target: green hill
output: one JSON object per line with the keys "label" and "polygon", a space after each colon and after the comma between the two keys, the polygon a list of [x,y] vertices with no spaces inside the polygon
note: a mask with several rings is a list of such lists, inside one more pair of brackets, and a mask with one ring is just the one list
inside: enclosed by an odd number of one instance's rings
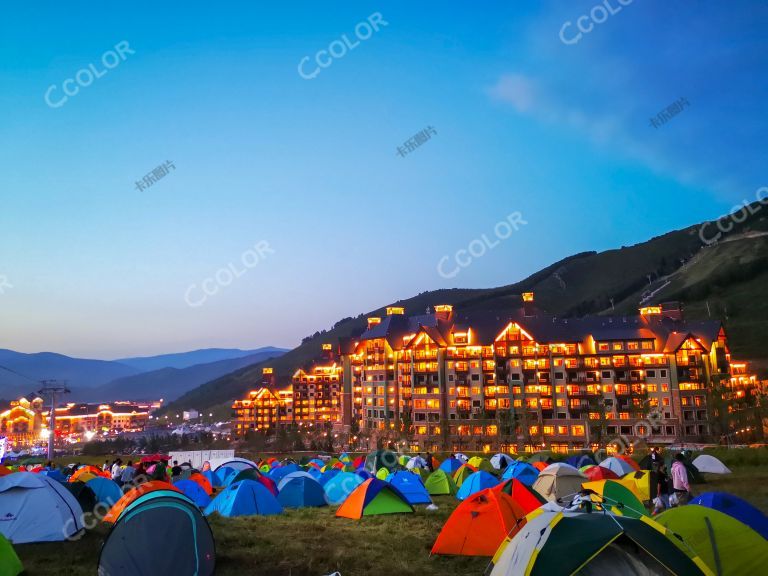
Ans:
{"label": "green hill", "polygon": [[[591,314],[625,314],[635,312],[639,305],[679,299],[684,305],[686,317],[694,319],[712,317],[722,319],[729,334],[733,356],[752,361],[764,372],[768,367],[768,239],[768,209],[761,205],[759,210],[719,239],[717,244],[706,246],[700,238],[700,225],[674,231],[633,246],[598,253],[588,252],[575,255],[554,264],[515,284],[490,289],[445,289],[427,292],[372,310],[368,315],[383,315],[386,306],[393,305],[404,306],[407,312],[419,312],[437,304],[452,304],[457,312],[489,309],[500,310],[518,307],[522,291],[535,291],[538,307],[560,316],[575,317]],[[340,320],[332,327],[305,338],[301,345],[275,360],[246,367],[196,388],[166,407],[166,411],[176,411],[189,407],[202,410],[225,406],[261,381],[261,368],[268,365],[276,370],[279,385],[288,384],[295,369],[309,363],[320,355],[321,344],[359,333],[365,327],[365,316]],[[705,237],[711,237],[716,229],[711,226]]]}

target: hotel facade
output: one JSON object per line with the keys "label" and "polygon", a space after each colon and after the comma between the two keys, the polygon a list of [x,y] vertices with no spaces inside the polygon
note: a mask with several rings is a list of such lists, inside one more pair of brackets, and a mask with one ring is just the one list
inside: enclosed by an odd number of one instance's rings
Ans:
{"label": "hotel facade", "polygon": [[732,362],[725,332],[719,321],[687,322],[677,302],[642,308],[637,316],[563,319],[548,315],[535,308],[533,293],[525,293],[520,308],[505,312],[487,311],[455,313],[451,305],[437,305],[423,314],[407,316],[403,307],[389,307],[382,317],[368,317],[367,328],[359,336],[340,342],[333,358],[294,373],[291,395],[293,403],[293,423],[334,422],[340,430],[360,430],[365,437],[390,443],[405,443],[414,449],[534,451],[544,447],[557,450],[603,447],[612,442],[643,439],[650,444],[721,442],[749,424],[762,427],[754,399],[759,398],[760,383],[747,373],[746,363]]}

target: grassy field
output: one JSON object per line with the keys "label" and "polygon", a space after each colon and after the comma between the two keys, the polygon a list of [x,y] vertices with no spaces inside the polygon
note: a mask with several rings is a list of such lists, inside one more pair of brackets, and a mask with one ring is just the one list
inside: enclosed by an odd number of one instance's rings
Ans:
{"label": "grassy field", "polygon": [[[409,576],[458,576],[481,575],[490,559],[458,557],[430,557],[430,549],[443,524],[458,502],[451,497],[440,497],[435,500],[439,510],[430,513],[421,506],[415,514],[372,517],[357,521],[333,517],[335,508],[291,510],[280,516],[233,518],[211,517],[210,522],[216,539],[217,559],[217,575],[266,574],[273,576],[322,576],[338,571],[343,576],[356,576],[374,573]],[[95,573],[100,546],[108,530],[106,526],[100,526],[76,542],[24,545],[15,547],[29,575],[90,575]],[[733,465],[734,474],[722,477],[708,477],[708,483],[694,486],[694,493],[715,490],[737,494],[768,513],[768,466],[761,462]]]}

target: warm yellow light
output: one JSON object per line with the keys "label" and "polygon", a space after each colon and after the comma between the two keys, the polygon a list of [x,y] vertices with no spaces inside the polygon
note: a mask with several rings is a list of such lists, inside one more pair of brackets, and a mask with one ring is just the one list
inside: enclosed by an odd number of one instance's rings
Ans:
{"label": "warm yellow light", "polygon": [[532,292],[526,292],[522,294],[522,298],[524,302],[533,302],[534,300],[534,293]]}
{"label": "warm yellow light", "polygon": [[403,315],[404,313],[404,307],[398,307],[392,306],[386,308],[386,314],[389,315]]}

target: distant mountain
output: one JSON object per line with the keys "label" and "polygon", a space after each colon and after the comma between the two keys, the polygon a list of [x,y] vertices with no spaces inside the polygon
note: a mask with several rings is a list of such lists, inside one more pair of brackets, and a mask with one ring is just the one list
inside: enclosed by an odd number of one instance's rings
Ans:
{"label": "distant mountain", "polygon": [[39,388],[39,380],[49,379],[66,380],[70,388],[95,388],[115,379],[136,374],[138,369],[117,362],[76,358],[54,353],[46,352],[27,354],[0,348],[0,396],[5,397],[28,393]]}
{"label": "distant mountain", "polygon": [[251,350],[212,348],[179,353],[168,354],[146,357],[139,357],[119,359],[114,361],[134,368],[142,372],[146,372],[168,368],[174,368],[181,369],[199,365],[217,362],[224,360],[236,359],[259,354],[275,354],[280,355],[288,350],[272,347],[263,347]]}
{"label": "distant mountain", "polygon": [[[419,312],[437,304],[452,304],[458,314],[487,310],[497,311],[500,315],[519,306],[521,292],[533,291],[539,308],[562,317],[579,317],[590,314],[619,314],[635,312],[640,304],[646,305],[676,299],[683,303],[686,317],[692,319],[717,318],[723,321],[734,357],[751,361],[761,374],[768,372],[768,352],[765,347],[768,336],[768,206],[753,203],[742,223],[726,220],[720,227],[713,222],[674,231],[633,246],[601,252],[586,252],[574,255],[549,266],[521,281],[502,287],[483,289],[444,289],[425,292],[408,299],[389,304],[406,307],[406,312]],[[189,392],[167,407],[168,411],[194,407],[201,409],[224,409],[231,401],[259,382],[262,364],[246,367],[207,383]],[[304,339],[301,345],[270,363],[278,377],[278,385],[286,385],[295,369],[320,356],[322,343],[360,334],[366,325],[365,317],[361,315],[340,320],[332,327]],[[722,231],[718,243],[709,245],[704,240],[712,237]],[[383,306],[366,315],[384,315]]]}
{"label": "distant mountain", "polygon": [[260,349],[257,353],[235,358],[195,365],[183,368],[164,368],[117,379],[103,386],[93,389],[81,389],[71,398],[83,401],[106,402],[116,400],[153,400],[163,398],[166,402],[174,400],[190,390],[206,382],[247,366],[281,356],[285,351],[281,349],[269,347]]}

